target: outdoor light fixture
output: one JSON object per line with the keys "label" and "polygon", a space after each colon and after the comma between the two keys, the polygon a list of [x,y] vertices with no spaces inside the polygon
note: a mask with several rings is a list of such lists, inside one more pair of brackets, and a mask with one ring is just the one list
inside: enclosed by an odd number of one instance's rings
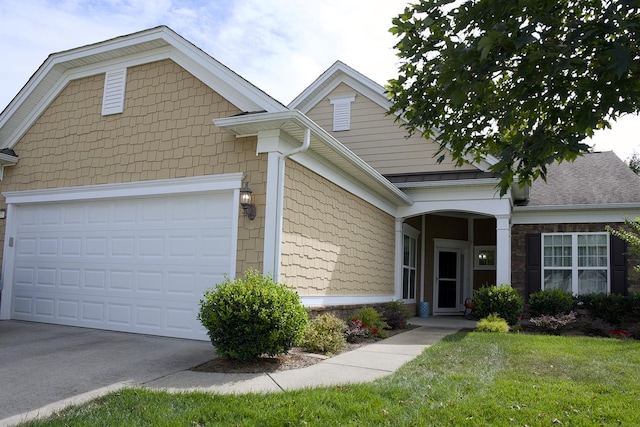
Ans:
{"label": "outdoor light fixture", "polygon": [[252,190],[249,188],[248,183],[245,182],[243,186],[240,190],[240,205],[243,211],[243,216],[245,216],[252,220],[256,217],[256,207],[252,199]]}

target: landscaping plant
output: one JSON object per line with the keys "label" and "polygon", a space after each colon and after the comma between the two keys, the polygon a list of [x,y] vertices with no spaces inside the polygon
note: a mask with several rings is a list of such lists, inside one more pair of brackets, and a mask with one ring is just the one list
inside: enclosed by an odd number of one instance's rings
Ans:
{"label": "landscaping plant", "polygon": [[507,284],[499,286],[484,286],[474,291],[473,295],[474,313],[477,317],[482,318],[486,317],[493,313],[495,313],[505,320],[510,325],[515,325],[522,313],[524,305],[524,300],[517,291]]}
{"label": "landscaping plant", "polygon": [[617,294],[589,294],[579,296],[579,301],[582,302],[592,318],[597,319],[601,319],[617,327],[621,326],[632,313],[634,308],[635,297],[629,297]]}
{"label": "landscaping plant", "polygon": [[571,294],[560,289],[546,289],[530,294],[529,299],[529,307],[531,316],[533,317],[545,315],[553,316],[563,314],[568,314],[574,310],[577,302],[575,297]]}
{"label": "landscaping plant", "polygon": [[557,335],[560,331],[576,322],[576,313],[572,311],[566,314],[546,315],[547,314],[537,317],[532,317],[530,320],[531,324],[542,331],[546,333]]}
{"label": "landscaping plant", "polygon": [[363,327],[367,328],[373,337],[386,338],[388,335],[384,329],[389,329],[389,325],[382,319],[382,315],[378,311],[371,307],[364,307],[360,309],[352,316],[352,320],[357,320],[361,322]]}
{"label": "landscaping plant", "polygon": [[411,314],[402,300],[396,300],[388,303],[385,306],[382,313],[383,320],[387,323],[390,329],[398,329],[405,328],[407,324],[406,320]]}
{"label": "landscaping plant", "polygon": [[266,276],[254,270],[248,270],[242,278],[235,278],[232,282],[227,278],[213,289],[209,289],[200,303],[198,318],[207,330],[212,343],[216,348],[218,354],[234,359],[245,361],[255,359],[262,355],[274,356],[286,352],[299,343],[308,320],[308,315],[296,292]]}
{"label": "landscaping plant", "polygon": [[346,344],[345,334],[347,327],[345,321],[330,313],[325,313],[315,318],[306,326],[302,342],[302,347],[307,351],[319,353],[334,353],[338,352],[344,348]]}
{"label": "landscaping plant", "polygon": [[495,313],[492,313],[478,321],[475,330],[479,332],[486,332],[505,333],[509,332],[509,326],[505,320]]}

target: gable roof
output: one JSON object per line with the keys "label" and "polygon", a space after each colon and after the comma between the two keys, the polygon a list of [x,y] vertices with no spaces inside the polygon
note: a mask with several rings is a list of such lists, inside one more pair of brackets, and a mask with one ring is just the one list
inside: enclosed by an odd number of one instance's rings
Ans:
{"label": "gable roof", "polygon": [[[344,83],[368,98],[386,111],[390,111],[392,104],[386,94],[386,90],[384,87],[340,61],[337,61],[323,73],[309,86],[288,105],[289,108],[299,110],[306,114],[340,85]],[[471,156],[467,156],[468,163],[483,171],[488,171],[489,167],[498,161],[490,156],[479,162],[474,161]]]}
{"label": "gable roof", "polygon": [[70,81],[123,67],[127,67],[167,59],[171,59],[218,93],[242,111],[285,111],[286,107],[191,43],[166,26],[160,26],[154,28],[50,55],[0,115],[0,148],[12,148],[41,114]]}
{"label": "gable roof", "polygon": [[546,182],[540,179],[533,183],[530,190],[530,198],[527,206],[578,206],[603,205],[640,204],[640,176],[636,175],[613,151],[586,153],[572,162],[555,163],[548,166],[547,178]]}

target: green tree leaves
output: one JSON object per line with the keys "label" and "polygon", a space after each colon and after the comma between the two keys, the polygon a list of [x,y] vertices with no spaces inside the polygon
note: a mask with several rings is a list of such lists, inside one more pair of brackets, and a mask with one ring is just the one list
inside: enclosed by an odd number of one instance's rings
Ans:
{"label": "green tree leaves", "polygon": [[470,158],[476,160],[489,155],[498,159],[492,170],[501,174],[500,190],[503,195],[516,179],[523,184],[546,175],[547,165],[555,161],[572,160],[590,148],[583,140],[597,129],[610,127],[610,122],[621,115],[640,111],[640,2],[628,0],[467,0],[460,3],[452,0],[422,0],[394,18],[391,32],[399,38],[396,47],[400,60],[398,78],[389,81],[387,90],[392,101],[392,113],[402,113],[409,133],[423,132],[426,137],[434,137],[440,144],[440,157],[449,149],[458,165]]}

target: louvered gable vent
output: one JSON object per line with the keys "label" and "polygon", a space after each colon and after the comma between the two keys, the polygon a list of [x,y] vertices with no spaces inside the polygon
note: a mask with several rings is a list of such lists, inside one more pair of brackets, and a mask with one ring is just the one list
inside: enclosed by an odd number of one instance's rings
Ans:
{"label": "louvered gable vent", "polygon": [[124,108],[124,99],[126,76],[126,68],[122,69],[110,71],[106,73],[102,108],[102,115],[106,115],[122,113]]}
{"label": "louvered gable vent", "polygon": [[329,98],[330,102],[334,107],[333,122],[333,131],[342,131],[350,129],[351,103],[355,100],[355,94],[351,94],[347,95],[342,95]]}

